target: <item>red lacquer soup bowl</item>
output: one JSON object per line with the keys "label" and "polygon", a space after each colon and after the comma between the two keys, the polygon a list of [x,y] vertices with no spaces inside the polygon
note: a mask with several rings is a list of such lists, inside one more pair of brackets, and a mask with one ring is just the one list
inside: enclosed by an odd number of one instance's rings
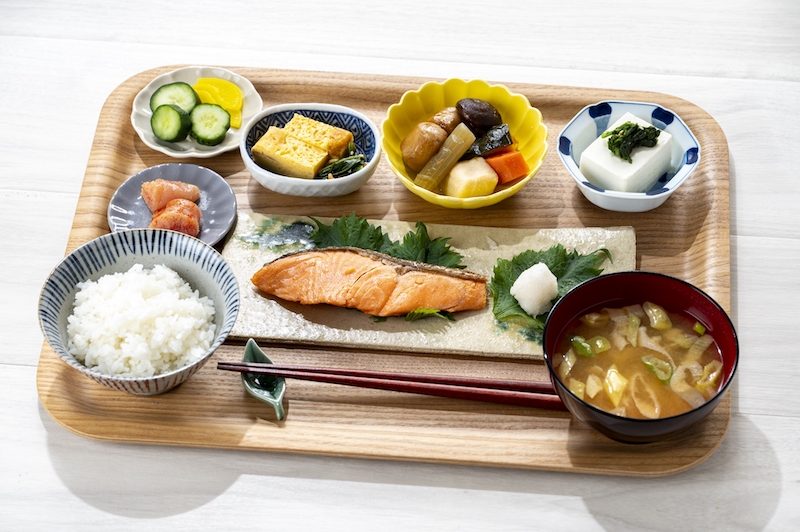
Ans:
{"label": "red lacquer soup bowl", "polygon": [[[560,398],[571,413],[578,419],[610,438],[627,443],[646,443],[665,439],[684,431],[710,414],[727,393],[737,368],[739,352],[737,334],[727,312],[708,295],[688,282],[662,274],[638,271],[631,271],[602,275],[578,285],[557,302],[547,317],[543,338],[544,356],[552,382]],[[618,308],[646,302],[655,302],[670,312],[685,315],[701,323],[716,342],[723,366],[718,391],[705,403],[682,414],[655,419],[632,418],[610,413],[594,406],[578,397],[560,380],[554,363],[555,357],[559,356],[563,339],[580,316],[607,308]]]}

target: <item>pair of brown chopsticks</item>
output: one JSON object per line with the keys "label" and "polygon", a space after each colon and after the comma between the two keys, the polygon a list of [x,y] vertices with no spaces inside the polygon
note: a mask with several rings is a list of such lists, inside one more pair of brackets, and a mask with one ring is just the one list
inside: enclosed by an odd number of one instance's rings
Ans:
{"label": "pair of brown chopsticks", "polygon": [[398,373],[364,370],[355,370],[242,362],[223,362],[218,362],[217,369],[336,384],[453,398],[558,410],[567,410],[549,382],[545,382],[493,379],[457,376],[443,376],[426,374]]}

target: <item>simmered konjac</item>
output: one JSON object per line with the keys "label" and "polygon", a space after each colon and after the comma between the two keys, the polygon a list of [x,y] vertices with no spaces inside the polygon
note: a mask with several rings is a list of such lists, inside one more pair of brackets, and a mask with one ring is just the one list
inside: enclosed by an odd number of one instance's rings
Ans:
{"label": "simmered konjac", "polygon": [[612,309],[605,309],[582,316],[573,326],[564,339],[559,355],[553,361],[560,379],[576,396],[601,409],[622,416],[636,418],[661,418],[680,414],[703,404],[715,394],[720,385],[723,366],[715,342],[702,325],[687,316],[670,313],[658,305],[646,301],[644,304]]}

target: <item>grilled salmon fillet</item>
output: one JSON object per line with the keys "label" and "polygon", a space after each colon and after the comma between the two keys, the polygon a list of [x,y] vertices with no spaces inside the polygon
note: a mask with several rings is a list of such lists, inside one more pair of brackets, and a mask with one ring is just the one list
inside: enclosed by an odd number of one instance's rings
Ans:
{"label": "grilled salmon fillet", "polygon": [[265,265],[251,277],[251,282],[261,291],[285,300],[307,304],[325,304],[357,309],[369,315],[383,317],[404,315],[419,309],[432,309],[451,312],[482,309],[485,305],[487,297],[486,278],[476,273],[398,259],[381,253],[355,248],[340,247],[298,252],[285,255]]}

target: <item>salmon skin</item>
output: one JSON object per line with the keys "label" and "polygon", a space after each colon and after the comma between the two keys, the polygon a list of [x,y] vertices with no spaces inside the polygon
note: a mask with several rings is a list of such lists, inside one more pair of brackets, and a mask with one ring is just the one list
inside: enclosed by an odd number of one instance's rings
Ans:
{"label": "salmon skin", "polygon": [[482,309],[487,299],[486,277],[473,272],[398,259],[382,253],[350,247],[332,247],[288,254],[266,264],[252,276],[251,281],[261,292],[286,300],[306,304],[326,304],[357,309],[369,315],[383,317],[404,315],[419,309],[431,309],[450,312]]}
{"label": "salmon skin", "polygon": [[172,181],[159,178],[152,181],[143,182],[141,186],[142,198],[151,211],[154,213],[164,208],[171,200],[178,199],[183,199],[195,202],[200,198],[200,189],[195,185],[178,181]]}

